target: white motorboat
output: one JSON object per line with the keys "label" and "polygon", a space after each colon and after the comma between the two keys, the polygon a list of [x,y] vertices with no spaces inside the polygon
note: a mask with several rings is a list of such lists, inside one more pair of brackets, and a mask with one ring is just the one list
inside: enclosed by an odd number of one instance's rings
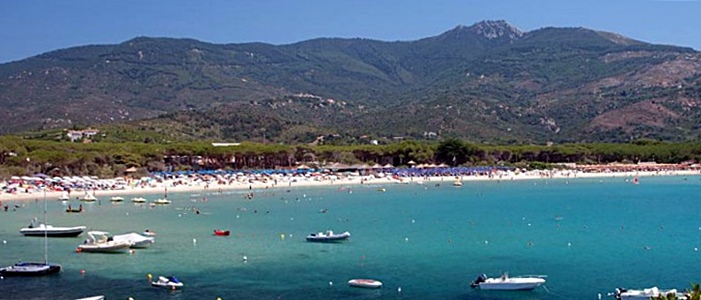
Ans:
{"label": "white motorboat", "polygon": [[97,199],[93,194],[87,193],[79,200],[86,202],[93,202],[97,201]]}
{"label": "white motorboat", "polygon": [[151,285],[155,287],[159,287],[171,289],[173,290],[181,288],[185,285],[179,280],[176,277],[172,276],[164,277],[166,276],[159,276],[157,281],[153,281],[152,280]]}
{"label": "white motorboat", "polygon": [[119,196],[113,196],[115,197],[111,197],[110,201],[113,202],[120,202],[124,201],[124,198]]}
{"label": "white motorboat", "polygon": [[679,296],[679,297],[675,299],[687,299],[682,295],[678,295],[677,289],[666,289],[664,290],[657,287],[648,288],[639,290],[632,289],[616,288],[615,293],[609,293],[609,295],[614,297],[617,299],[646,299],[657,298],[661,296],[668,296],[673,294]]}
{"label": "white motorboat", "polygon": [[114,253],[126,252],[134,244],[130,241],[114,241],[112,237],[110,237],[108,232],[100,231],[90,231],[86,234],[90,237],[82,244],[75,250],[78,252],[91,252]]}
{"label": "white motorboat", "polygon": [[137,233],[133,232],[132,233],[122,234],[113,236],[113,241],[129,241],[133,244],[130,248],[146,248],[155,242],[155,238],[151,237],[147,237]]}
{"label": "white motorboat", "polygon": [[70,200],[70,198],[67,192],[64,191],[60,197],[57,199],[62,201],[66,201]]}
{"label": "white motorboat", "polygon": [[28,227],[20,229],[20,233],[25,236],[54,237],[74,237],[79,235],[86,230],[87,226],[61,227],[55,227],[51,225],[46,225],[41,222],[38,226],[34,224],[34,220],[33,219]]}
{"label": "white motorboat", "polygon": [[154,204],[163,205],[171,204],[171,201],[164,198],[159,199],[153,201]]}
{"label": "white motorboat", "polygon": [[544,276],[529,276],[509,277],[506,273],[498,278],[490,278],[483,274],[479,276],[471,283],[471,287],[475,288],[478,287],[484,290],[531,290],[545,283]]}
{"label": "white motorboat", "polygon": [[136,198],[132,198],[131,201],[135,203],[145,203],[147,200],[145,198],[141,197],[134,197]]}
{"label": "white motorboat", "polygon": [[323,232],[313,233],[307,236],[305,240],[312,242],[336,242],[346,240],[350,237],[350,233],[347,231],[336,235],[333,231],[329,230],[327,232]]}
{"label": "white motorboat", "polygon": [[367,279],[352,279],[348,281],[348,284],[353,287],[372,288],[378,288],[382,287],[382,282],[378,281],[379,280]]}

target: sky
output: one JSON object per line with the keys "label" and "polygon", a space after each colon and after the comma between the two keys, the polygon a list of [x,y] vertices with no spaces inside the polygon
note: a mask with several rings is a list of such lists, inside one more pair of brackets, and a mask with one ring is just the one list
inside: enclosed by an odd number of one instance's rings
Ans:
{"label": "sky", "polygon": [[470,25],[483,20],[504,20],[523,31],[529,31],[545,27],[580,27],[617,33],[643,42],[691,47],[701,51],[701,0],[480,0],[205,0],[62,0],[0,0],[0,63],[18,60],[54,50],[85,45],[121,43],[138,36],[159,37],[190,38],[217,44],[260,42],[281,45],[320,37],[365,38],[387,41],[408,41],[436,35],[460,25]]}

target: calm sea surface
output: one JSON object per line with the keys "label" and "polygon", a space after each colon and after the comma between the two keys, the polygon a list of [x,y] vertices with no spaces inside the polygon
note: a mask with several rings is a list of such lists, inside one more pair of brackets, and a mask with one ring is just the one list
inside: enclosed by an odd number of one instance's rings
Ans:
{"label": "calm sea surface", "polygon": [[[638,186],[621,178],[485,182],[467,182],[458,189],[448,181],[390,185],[333,186],[326,188],[284,188],[254,191],[254,200],[246,200],[247,190],[217,193],[213,189],[196,194],[168,194],[174,204],[151,208],[130,203],[112,204],[103,196],[100,203],[86,204],[83,214],[65,213],[65,203],[48,199],[48,222],[56,226],[87,225],[90,229],[121,233],[150,229],[157,233],[155,245],[131,254],[74,253],[84,238],[49,238],[49,260],[64,266],[61,275],[37,278],[5,278],[0,281],[0,299],[73,299],[102,293],[111,299],[287,299],[596,299],[619,286],[631,288],[659,287],[685,289],[700,280],[701,243],[701,176],[643,178]],[[17,231],[35,217],[42,218],[43,203],[40,199],[14,211],[0,213],[0,264],[4,266],[20,260],[43,260],[43,238],[22,237]],[[501,292],[472,290],[468,284],[480,273],[498,277],[503,272],[513,275],[548,275],[545,287],[525,292]],[[307,233],[328,230],[352,232],[351,240],[337,244],[306,243]],[[183,290],[169,291],[149,286],[148,275],[176,275],[186,284]],[[347,280],[354,278],[375,278],[385,283],[383,289],[371,290],[347,287]],[[213,229],[230,229],[233,235],[226,237],[212,236]],[[162,195],[144,195],[151,201]]]}

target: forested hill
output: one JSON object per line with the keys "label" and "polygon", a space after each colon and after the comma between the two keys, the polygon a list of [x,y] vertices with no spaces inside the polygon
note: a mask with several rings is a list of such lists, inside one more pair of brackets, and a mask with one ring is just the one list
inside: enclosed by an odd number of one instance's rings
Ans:
{"label": "forested hill", "polygon": [[693,49],[644,43],[615,34],[580,28],[546,28],[523,32],[503,21],[483,21],[470,26],[460,26],[438,35],[413,41],[388,42],[365,39],[320,38],[287,45],[255,43],[218,45],[187,39],[139,37],[116,45],[94,45],[57,50],[23,60],[0,65],[0,131],[4,134],[53,128],[66,128],[121,123],[122,130],[148,130],[164,133],[172,139],[260,140],[286,142],[312,142],[321,136],[352,140],[364,137],[375,139],[398,137],[411,138],[461,137],[476,142],[498,143],[563,141],[627,141],[632,139],[649,138],[678,141],[698,138],[701,121],[701,54]]}

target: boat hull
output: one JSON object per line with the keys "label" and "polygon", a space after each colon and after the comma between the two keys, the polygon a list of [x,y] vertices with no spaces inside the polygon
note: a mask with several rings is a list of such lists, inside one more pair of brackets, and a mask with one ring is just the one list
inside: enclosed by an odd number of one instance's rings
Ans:
{"label": "boat hull", "polygon": [[214,235],[217,236],[228,236],[230,235],[230,231],[228,230],[214,230]]}
{"label": "boat hull", "polygon": [[79,227],[65,228],[49,228],[47,229],[42,227],[34,228],[22,228],[19,232],[25,236],[33,236],[42,237],[46,236],[51,237],[75,237],[81,234],[87,228],[84,226],[77,226]]}
{"label": "boat hull", "polygon": [[536,288],[542,284],[540,283],[507,283],[509,284],[503,283],[481,283],[478,288],[485,290],[532,290]]}
{"label": "boat hull", "polygon": [[382,282],[376,280],[370,279],[352,279],[348,281],[349,286],[355,287],[366,288],[372,288],[370,289],[378,288],[382,287]]}
{"label": "boat hull", "polygon": [[489,278],[484,274],[479,276],[476,280],[471,283],[471,287],[486,290],[533,290],[546,282],[542,277],[512,277],[504,276],[497,278]]}
{"label": "boat hull", "polygon": [[103,253],[123,253],[128,251],[132,244],[133,243],[114,243],[110,242],[109,244],[102,243],[94,244],[87,244],[79,245],[78,248],[79,252]]}
{"label": "boat hull", "polygon": [[321,233],[315,234],[311,234],[306,237],[306,240],[309,242],[330,243],[339,242],[347,240],[350,236],[350,232],[343,232],[345,233],[337,234],[332,234],[334,233],[328,234]]}
{"label": "boat hull", "polygon": [[0,275],[9,277],[11,276],[18,277],[22,277],[41,276],[59,273],[62,266],[55,264],[35,263],[29,262],[22,262],[8,267],[0,268]]}

